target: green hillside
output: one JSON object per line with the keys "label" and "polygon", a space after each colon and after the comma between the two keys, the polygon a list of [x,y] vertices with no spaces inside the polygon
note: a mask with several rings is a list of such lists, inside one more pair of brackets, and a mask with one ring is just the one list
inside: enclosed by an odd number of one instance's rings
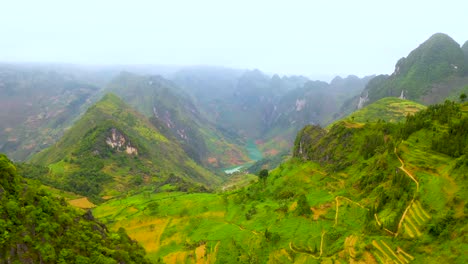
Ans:
{"label": "green hillside", "polygon": [[112,94],[107,94],[95,105],[89,108],[82,118],[73,125],[55,145],[37,154],[31,159],[32,163],[50,167],[50,173],[40,178],[48,184],[80,194],[89,196],[118,195],[125,191],[139,187],[158,184],[172,186],[171,188],[186,190],[194,188],[200,190],[220,182],[220,178],[198,165],[188,157],[179,145],[166,137],[145,117],[129,107],[116,96]]}
{"label": "green hillside", "polygon": [[128,228],[131,237],[143,244],[153,262],[190,263],[349,263],[354,262],[377,263],[467,263],[467,244],[465,240],[468,189],[466,184],[468,167],[468,104],[460,105],[449,101],[444,104],[431,106],[408,117],[404,123],[376,122],[349,126],[347,121],[338,122],[327,131],[317,126],[307,126],[299,133],[295,143],[294,157],[249,186],[233,191],[216,194],[188,193],[155,193],[147,191],[122,199],[111,200],[94,209],[95,215],[115,230],[121,227]]}
{"label": "green hillside", "polygon": [[447,35],[440,33],[436,33],[409,54],[408,56],[401,59],[396,63],[395,70],[390,76],[382,75],[370,81],[362,95],[368,95],[368,101],[373,102],[381,98],[390,96],[397,97],[403,93],[406,99],[424,103],[433,103],[442,102],[452,92],[458,92],[463,87],[468,84],[468,79],[466,75],[465,55],[460,45]]}
{"label": "green hillside", "polygon": [[180,88],[170,81],[158,76],[141,76],[129,73],[122,73],[108,84],[106,91],[112,92],[120,96],[123,100],[136,109],[147,116],[158,119],[161,130],[166,136],[171,137],[178,141],[189,156],[200,164],[214,168],[223,168],[247,162],[249,160],[244,150],[240,146],[244,145],[243,140],[234,135],[220,132],[215,125],[208,121],[200,111],[191,98]]}
{"label": "green hillside", "polygon": [[420,104],[412,101],[396,98],[398,97],[387,97],[379,100],[365,107],[354,112],[347,116],[344,120],[351,122],[361,123],[370,122],[376,122],[379,120],[389,122],[398,122],[404,120],[408,114],[412,115],[421,110],[425,109],[427,107]]}
{"label": "green hillside", "polygon": [[38,184],[33,182],[27,182],[22,177],[18,175],[15,167],[4,154],[0,154],[0,263],[7,263],[139,263],[149,263],[145,258],[145,251],[136,242],[131,240],[123,229],[110,233],[105,225],[95,220],[90,211],[85,213],[67,205],[64,200],[53,197]]}

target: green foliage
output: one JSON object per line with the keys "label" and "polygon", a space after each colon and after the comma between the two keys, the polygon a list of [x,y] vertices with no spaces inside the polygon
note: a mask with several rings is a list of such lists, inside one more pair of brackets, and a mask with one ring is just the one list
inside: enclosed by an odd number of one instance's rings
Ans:
{"label": "green foliage", "polygon": [[426,108],[425,106],[415,102],[394,97],[386,97],[370,104],[365,107],[354,112],[344,119],[351,122],[361,123],[378,122],[397,122],[404,121],[406,117]]}
{"label": "green foliage", "polygon": [[310,206],[305,195],[303,194],[301,194],[298,199],[297,203],[297,207],[295,211],[295,213],[299,216],[309,216],[311,215],[311,211]]}
{"label": "green foliage", "polygon": [[128,237],[123,229],[116,233],[109,232],[105,226],[95,220],[90,211],[83,215],[75,209],[68,206],[64,200],[53,197],[38,186],[30,183],[25,183],[17,173],[15,167],[4,155],[0,155],[0,197],[2,206],[0,206],[0,260],[15,263],[120,263],[147,263],[144,250],[135,242]]}
{"label": "green foliage", "polygon": [[459,97],[460,101],[460,102],[464,102],[466,100],[467,96],[465,93],[462,93],[462,95],[461,93]]}
{"label": "green foliage", "polygon": [[219,162],[218,166],[225,167],[230,165],[229,156],[224,154],[227,151],[231,151],[246,161],[247,159],[241,149],[240,141],[237,135],[228,135],[214,126],[201,112],[190,96],[174,83],[159,76],[141,76],[127,72],[123,72],[111,81],[107,87],[107,91],[117,94],[127,103],[150,118],[151,123],[165,136],[179,143],[188,156],[196,162],[208,166],[217,165],[206,162],[209,157],[215,157]]}
{"label": "green foliage", "polygon": [[[42,166],[49,166],[50,170],[46,176],[41,177],[47,183],[57,188],[68,190],[97,200],[99,195],[116,195],[117,189],[125,191],[139,187],[146,178],[158,184],[164,182],[173,175],[177,175],[184,184],[183,189],[201,189],[220,182],[220,178],[194,162],[184,151],[174,139],[165,137],[148,119],[129,107],[116,96],[108,93],[96,104],[88,109],[87,113],[68,130],[60,141],[50,148],[35,155],[31,161]],[[137,152],[127,152],[133,149]],[[33,178],[36,174],[31,174]]]}
{"label": "green foliage", "polygon": [[265,181],[269,174],[267,169],[264,169],[260,171],[258,175],[261,180]]}
{"label": "green foliage", "polygon": [[[423,101],[423,96],[434,96],[437,102],[444,100],[446,96],[441,96],[432,91],[433,85],[438,83],[449,82],[452,78],[463,76],[467,67],[465,64],[465,56],[459,44],[445,34],[438,33],[433,35],[405,58],[400,59],[395,66],[395,72],[389,76],[380,76],[373,79],[366,88],[369,96],[370,102],[389,96],[397,97],[404,91],[407,98],[417,101]],[[443,85],[444,89],[451,89],[454,87],[446,87]]]}

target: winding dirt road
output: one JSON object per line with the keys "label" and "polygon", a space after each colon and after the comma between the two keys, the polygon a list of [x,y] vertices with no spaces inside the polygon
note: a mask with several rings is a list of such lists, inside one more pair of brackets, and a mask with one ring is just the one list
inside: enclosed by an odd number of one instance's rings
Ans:
{"label": "winding dirt road", "polygon": [[395,233],[395,237],[397,237],[400,231],[401,227],[402,224],[409,210],[414,202],[416,195],[419,191],[419,183],[411,173],[404,168],[404,161],[398,156],[397,152],[397,148],[395,146],[394,152],[399,161],[400,161],[401,165],[399,168],[412,180],[416,183],[416,187],[417,187],[416,191],[413,195],[413,197],[409,204],[405,210],[400,220],[397,228],[397,232]]}

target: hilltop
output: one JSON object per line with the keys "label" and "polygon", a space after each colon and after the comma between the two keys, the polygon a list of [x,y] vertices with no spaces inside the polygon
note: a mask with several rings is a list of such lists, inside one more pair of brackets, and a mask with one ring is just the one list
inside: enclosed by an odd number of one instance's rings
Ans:
{"label": "hilltop", "polygon": [[196,164],[193,160],[189,158],[177,142],[166,137],[156,128],[158,120],[151,121],[125,104],[121,99],[112,94],[106,94],[98,103],[89,108],[82,118],[73,125],[55,145],[33,156],[31,162],[37,164],[50,167],[50,173],[41,177],[43,181],[54,186],[81,194],[90,196],[117,195],[133,188],[158,184],[167,188],[179,188],[186,190],[193,188],[200,190],[220,182],[220,178]]}
{"label": "hilltop", "polygon": [[412,115],[427,107],[423,105],[409,100],[402,99],[395,97],[386,97],[368,105],[367,106],[352,113],[342,120],[350,122],[364,123],[367,122],[376,122],[379,120],[389,122],[399,122],[404,120],[407,115]]}

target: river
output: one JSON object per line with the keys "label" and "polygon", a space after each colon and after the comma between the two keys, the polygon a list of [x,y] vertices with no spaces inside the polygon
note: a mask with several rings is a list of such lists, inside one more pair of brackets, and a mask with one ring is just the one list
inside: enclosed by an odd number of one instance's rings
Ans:
{"label": "river", "polygon": [[247,150],[249,159],[253,160],[241,165],[238,165],[230,167],[224,169],[225,174],[231,174],[237,172],[238,172],[243,168],[254,163],[255,162],[262,159],[263,157],[262,152],[259,150],[257,145],[254,140],[248,140],[246,145],[245,148]]}

